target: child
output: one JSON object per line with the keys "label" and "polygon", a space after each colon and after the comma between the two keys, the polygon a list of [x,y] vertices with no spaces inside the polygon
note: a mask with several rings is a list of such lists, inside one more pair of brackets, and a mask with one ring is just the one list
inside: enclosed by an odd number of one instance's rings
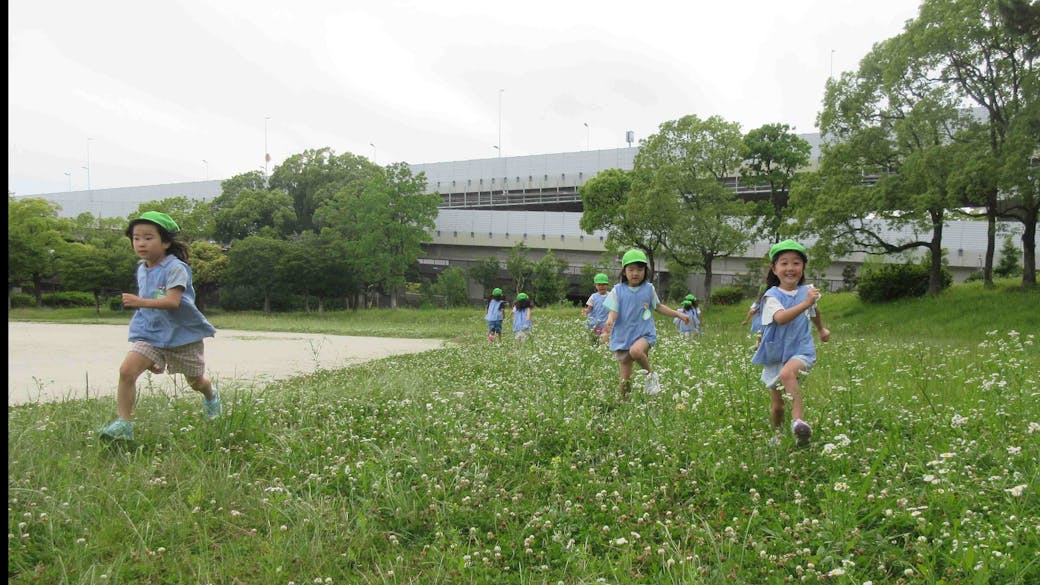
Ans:
{"label": "child", "polygon": [[[822,293],[811,285],[805,285],[806,251],[802,245],[792,240],[786,240],[773,245],[770,251],[770,271],[767,278],[768,289],[762,299],[760,312],[763,331],[761,342],[752,359],[752,363],[763,365],[762,380],[771,393],[771,418],[774,428],[778,433],[784,419],[784,400],[777,385],[782,384],[785,392],[791,397],[792,432],[799,446],[807,445],[813,429],[803,420],[803,405],[798,376],[801,372],[810,370],[815,363],[816,354],[810,321],[816,319],[814,307]],[[830,333],[818,320],[818,329],[822,341],[829,341]],[[779,434],[771,441],[775,444],[779,442]]]}
{"label": "child", "polygon": [[648,352],[656,341],[656,327],[651,311],[655,310],[660,313],[689,322],[690,317],[661,304],[652,283],[646,254],[637,248],[624,253],[619,284],[615,285],[604,302],[609,312],[603,333],[604,339],[608,339],[619,365],[620,382],[619,389],[623,399],[630,392],[633,361],[647,372],[645,388],[650,395],[656,394],[661,391],[658,373],[654,372],[648,360]]}
{"label": "child", "polygon": [[488,328],[488,339],[490,343],[494,343],[496,336],[501,341],[502,325],[504,318],[504,308],[505,302],[502,295],[502,290],[497,287],[493,289],[491,298],[488,302],[487,311],[485,317]]}
{"label": "child", "polygon": [[123,306],[139,308],[132,317],[129,328],[129,340],[133,344],[119,369],[117,404],[118,418],[99,431],[100,438],[108,440],[133,440],[133,423],[129,421],[136,394],[136,380],[146,370],[161,374],[165,370],[172,374],[181,373],[193,389],[203,395],[203,410],[207,420],[221,415],[222,407],[217,389],[205,375],[203,339],[214,336],[216,330],[195,306],[195,292],[192,285],[192,274],[188,265],[189,247],[175,238],[180,228],[168,214],[149,210],[130,222],[126,232],[140,261],[137,269],[138,295],[122,293]]}
{"label": "child", "polygon": [[[750,331],[756,335],[756,341],[755,350],[760,346],[762,332],[761,311],[761,301],[767,287],[764,284],[759,286],[758,296],[749,308],[748,313],[742,321],[740,325],[746,325],[750,322]],[[823,327],[821,322],[820,327]]]}
{"label": "child", "polygon": [[687,299],[683,301],[683,307],[678,311],[688,316],[688,321],[684,321],[677,317],[673,321],[677,326],[677,330],[682,338],[691,339],[695,334],[699,334],[699,320],[697,315],[697,311],[693,304],[693,301]]}
{"label": "child", "polygon": [[701,335],[702,315],[701,310],[699,307],[699,302],[696,296],[691,293],[685,298],[691,302],[693,311],[692,321],[693,332],[697,335]]}
{"label": "child", "polygon": [[529,335],[532,328],[531,313],[531,303],[527,294],[522,292],[517,295],[516,300],[512,309],[513,317],[513,329],[515,337],[519,342],[524,342]]}
{"label": "child", "polygon": [[603,303],[607,297],[607,293],[609,278],[605,273],[599,273],[594,276],[594,283],[595,291],[588,299],[582,310],[582,315],[587,317],[585,326],[592,334],[594,343],[598,341],[603,331],[603,327],[607,318],[608,312]]}

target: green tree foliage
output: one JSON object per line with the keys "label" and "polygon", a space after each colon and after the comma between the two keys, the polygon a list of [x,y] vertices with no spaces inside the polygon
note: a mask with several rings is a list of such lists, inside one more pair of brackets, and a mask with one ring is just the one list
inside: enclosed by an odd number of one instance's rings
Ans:
{"label": "green tree foliage", "polygon": [[[1005,197],[1013,200],[1023,195],[1007,188],[1009,180],[1026,172],[1033,158],[1017,148],[1007,148],[1012,129],[1022,116],[1029,118],[1036,115],[1026,112],[1038,102],[1038,71],[1035,63],[1038,53],[1037,4],[1011,0],[925,0],[921,3],[919,16],[908,23],[904,33],[898,37],[911,64],[916,84],[928,92],[952,92],[964,103],[972,104],[984,109],[982,140],[996,164],[985,167],[987,171],[1002,177],[981,182],[986,188],[982,191],[962,194],[967,203],[982,206],[989,226],[984,269],[985,282],[991,283],[997,219],[1005,216],[1023,222],[1026,231],[1023,240],[1026,256],[1034,257],[1037,201],[1035,182],[1031,193],[1025,193],[1024,210],[1008,213],[1001,199]],[[1025,284],[1035,285],[1035,270],[1028,262],[1022,279]],[[1039,133],[1033,130],[1033,144]]]}
{"label": "green tree foliage", "polygon": [[479,260],[469,268],[467,272],[470,279],[474,280],[482,286],[484,290],[484,296],[490,296],[490,292],[496,287],[502,267],[498,257],[490,256]]}
{"label": "green tree foliage", "polygon": [[557,303],[565,300],[568,287],[568,283],[564,273],[567,267],[566,261],[555,257],[551,249],[535,264],[532,278],[534,303],[543,306]]}
{"label": "green tree foliage", "polygon": [[[930,270],[928,266],[918,263],[908,263],[901,264],[866,265],[860,278],[857,291],[860,298],[867,303],[881,303],[903,298],[924,296],[930,289],[929,274]],[[952,275],[943,267],[940,288],[948,288],[952,282]]]}
{"label": "green tree foliage", "polygon": [[425,180],[423,173],[413,176],[406,163],[396,163],[369,177],[359,194],[346,187],[324,202],[315,215],[315,224],[338,232],[347,245],[347,252],[357,278],[364,283],[366,288],[375,288],[391,296],[391,306],[396,306],[397,295],[403,288],[409,271],[423,252],[422,244],[430,241],[429,233],[434,227],[440,197],[435,194],[424,194]]}
{"label": "green tree foliage", "polygon": [[[797,183],[792,191],[791,205],[804,233],[818,236],[813,254],[822,259],[857,251],[873,254],[894,254],[924,248],[929,254],[929,292],[936,293],[942,289],[942,233],[949,209],[959,206],[957,198],[951,195],[951,179],[965,145],[957,141],[969,131],[971,121],[958,107],[958,96],[947,87],[933,85],[919,69],[927,64],[914,57],[912,40],[902,35],[877,44],[861,62],[857,72],[843,74],[840,80],[828,82],[820,124],[821,132],[831,140],[824,147],[819,171]],[[906,226],[916,235],[904,239],[893,235]],[[877,176],[874,186],[864,183],[863,176]]]}
{"label": "green tree foliage", "polygon": [[743,139],[746,148],[746,152],[740,179],[745,186],[768,186],[770,211],[773,217],[770,227],[774,243],[780,241],[780,233],[784,220],[784,213],[791,184],[797,173],[808,165],[812,146],[805,140],[793,133],[789,125],[776,123],[764,125],[748,132]]}
{"label": "green tree foliage", "polygon": [[279,279],[279,273],[276,268],[285,254],[287,246],[285,241],[263,236],[251,235],[233,243],[229,251],[229,260],[225,275],[225,281],[228,285],[252,288],[263,298],[263,310],[266,315],[271,313],[271,297],[273,291],[288,288],[288,283]]}
{"label": "green tree foliage", "polygon": [[190,266],[192,273],[193,286],[196,292],[196,305],[200,310],[204,309],[209,299],[213,296],[223,283],[229,260],[228,256],[219,245],[203,241],[196,241],[191,244]]}
{"label": "green tree foliage", "polygon": [[706,296],[710,298],[714,260],[742,253],[758,236],[758,219],[752,205],[746,203],[722,183],[723,179],[736,173],[745,157],[746,149],[739,125],[716,116],[703,120],[691,114],[682,118],[661,124],[658,132],[644,140],[634,162],[634,174],[645,186],[645,192],[652,193],[650,206],[659,214],[658,221],[663,230],[662,242],[669,260],[689,269],[700,268],[704,270]]}
{"label": "green tree foliage", "polygon": [[326,231],[321,236],[311,231],[306,231],[288,242],[285,253],[278,265],[281,280],[287,283],[289,290],[304,297],[305,310],[310,311],[310,296],[317,298],[317,309],[319,313],[324,312],[326,303],[333,298],[346,298],[357,293],[357,287],[352,277],[353,271],[351,260],[343,253],[345,246],[338,241],[334,232]]}
{"label": "green tree foliage", "polygon": [[449,267],[439,274],[437,280],[431,287],[431,292],[444,298],[445,306],[450,307],[466,306],[468,303],[468,292],[465,273],[460,267]]}
{"label": "green tree foliage", "polygon": [[584,211],[580,220],[580,228],[590,234],[597,230],[605,230],[608,234],[603,246],[614,255],[623,254],[627,249],[636,248],[646,251],[651,269],[655,264],[655,258],[661,251],[677,210],[674,200],[661,192],[648,190],[644,181],[640,181],[635,172],[618,169],[607,169],[598,173],[579,188]]}
{"label": "green tree foliage", "polygon": [[219,242],[228,243],[251,236],[262,236],[266,238],[284,238],[293,232],[297,218],[291,198],[282,190],[242,190],[228,203],[222,204],[215,217],[214,236]]}
{"label": "green tree foliage", "polygon": [[522,242],[518,242],[511,250],[508,258],[506,262],[506,268],[513,282],[514,288],[513,295],[525,292],[525,289],[531,281],[534,271],[534,264],[528,257],[529,248]]}
{"label": "green tree foliage", "polygon": [[[279,189],[288,194],[291,199],[297,223],[293,226],[295,231],[313,230],[317,228],[314,222],[315,213],[325,201],[345,192],[356,197],[361,194],[369,180],[383,175],[380,168],[364,157],[348,153],[337,156],[332,148],[313,149],[291,156],[275,168],[268,183],[271,189]],[[399,175],[399,171],[394,171],[392,175]]]}
{"label": "green tree foliage", "polygon": [[1022,272],[1022,266],[1019,262],[1021,255],[1021,251],[1015,246],[1011,236],[1006,236],[1004,240],[1003,246],[1000,251],[1000,259],[993,272],[998,276],[1004,278],[1019,276]]}
{"label": "green tree foliage", "polygon": [[96,312],[100,316],[101,298],[111,293],[131,292],[136,294],[136,257],[132,252],[132,248],[123,237],[122,246],[108,246],[103,238],[97,238],[94,243],[73,242],[66,245],[57,260],[57,269],[64,289],[70,291],[87,291],[93,295]]}
{"label": "green tree foliage", "polygon": [[147,211],[160,211],[171,216],[180,228],[177,238],[188,243],[202,239],[208,239],[213,235],[215,224],[210,203],[199,199],[190,199],[184,196],[177,196],[156,201],[152,201],[140,204],[137,212],[128,216],[127,220],[135,218]]}
{"label": "green tree foliage", "polygon": [[8,305],[11,309],[11,297],[15,287],[28,283],[32,285],[37,307],[42,305],[42,281],[54,273],[54,252],[64,244],[63,233],[69,223],[58,218],[59,206],[41,198],[28,198],[16,199],[9,196],[8,204]]}

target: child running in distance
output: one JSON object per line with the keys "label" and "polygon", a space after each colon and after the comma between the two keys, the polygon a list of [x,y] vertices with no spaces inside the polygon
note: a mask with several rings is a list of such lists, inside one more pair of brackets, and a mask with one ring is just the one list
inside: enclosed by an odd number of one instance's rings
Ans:
{"label": "child running in distance", "polygon": [[489,343],[494,343],[495,339],[501,340],[502,330],[502,324],[504,320],[504,312],[505,302],[502,295],[502,290],[497,287],[493,289],[491,297],[488,302],[485,318],[488,328],[488,337]]}
{"label": "child running in distance", "polygon": [[761,317],[761,302],[767,286],[763,284],[759,286],[758,295],[749,308],[748,313],[742,321],[740,325],[747,325],[750,321],[750,332],[756,335],[756,342],[755,349],[757,350],[761,341],[762,328]]}
{"label": "child running in distance", "polygon": [[599,273],[594,276],[594,282],[595,292],[591,294],[582,310],[581,314],[587,317],[585,325],[592,335],[593,344],[599,341],[608,315],[608,311],[604,305],[608,291],[609,277],[603,273]]}
{"label": "child running in distance", "polygon": [[532,305],[527,294],[521,291],[517,296],[512,309],[513,319],[513,331],[516,339],[521,343],[525,341],[530,334],[532,329],[532,322],[531,317]]}
{"label": "child running in distance", "polygon": [[146,370],[157,373],[183,374],[191,388],[203,395],[203,412],[208,420],[221,415],[222,407],[217,389],[205,375],[203,338],[214,336],[216,331],[196,306],[191,271],[188,265],[189,253],[188,245],[175,239],[180,227],[168,214],[149,210],[130,222],[126,232],[140,261],[137,270],[138,295],[122,293],[123,306],[137,308],[129,325],[129,341],[133,344],[120,366],[117,399],[117,419],[99,431],[100,438],[107,440],[133,440],[131,413],[136,395],[136,380]]}
{"label": "child running in distance", "polygon": [[646,373],[645,390],[652,395],[661,391],[659,377],[650,364],[648,355],[657,338],[652,310],[689,323],[690,317],[661,304],[651,280],[651,275],[646,254],[637,248],[624,253],[619,283],[614,286],[604,303],[609,312],[602,336],[609,341],[609,346],[618,362],[620,378],[619,390],[623,399],[630,393],[633,363],[637,363]]}
{"label": "child running in distance", "polygon": [[[761,302],[762,338],[751,362],[763,366],[762,380],[771,393],[771,421],[778,434],[773,440],[774,445],[779,442],[779,430],[783,424],[785,411],[783,396],[778,387],[781,383],[784,390],[791,398],[791,429],[799,446],[807,445],[812,434],[811,426],[804,421],[803,400],[799,382],[799,374],[810,370],[817,361],[811,322],[815,314],[815,305],[822,293],[813,286],[805,284],[805,270],[807,263],[807,254],[804,246],[792,240],[786,240],[773,245],[770,251],[770,271],[767,277],[768,288]],[[822,341],[829,341],[830,333],[819,321],[818,327]]]}
{"label": "child running in distance", "polygon": [[696,310],[693,305],[693,301],[687,299],[682,302],[682,307],[677,312],[686,315],[689,319],[685,321],[677,317],[672,321],[677,325],[677,330],[681,337],[688,339],[692,339],[697,332],[699,322],[697,318]]}

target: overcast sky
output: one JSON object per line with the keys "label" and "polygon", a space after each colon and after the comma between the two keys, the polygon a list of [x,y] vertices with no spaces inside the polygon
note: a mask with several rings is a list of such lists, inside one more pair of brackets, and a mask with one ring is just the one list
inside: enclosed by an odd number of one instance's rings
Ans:
{"label": "overcast sky", "polygon": [[11,0],[9,7],[9,192],[26,195],[86,188],[88,167],[92,189],[225,178],[263,167],[266,140],[271,170],[290,155],[322,146],[387,162],[420,163],[497,157],[496,144],[506,156],[624,147],[627,129],[640,141],[664,122],[689,114],[705,118],[715,115],[740,124],[743,131],[774,122],[787,123],[802,133],[814,132],[827,76],[853,69],[875,43],[900,33],[905,22],[918,14],[918,0],[849,0],[607,1],[319,0],[292,2],[261,0],[188,0],[153,2],[134,0]]}

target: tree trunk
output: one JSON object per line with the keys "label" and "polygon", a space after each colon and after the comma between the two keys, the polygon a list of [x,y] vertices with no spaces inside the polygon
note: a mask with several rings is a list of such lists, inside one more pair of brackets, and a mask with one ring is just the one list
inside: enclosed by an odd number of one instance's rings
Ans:
{"label": "tree trunk", "polygon": [[995,207],[993,212],[987,212],[987,245],[985,255],[985,262],[983,271],[984,281],[984,285],[988,287],[993,285],[993,268],[995,244],[996,232],[997,231]]}
{"label": "tree trunk", "polygon": [[1038,214],[1035,210],[1028,214],[1027,212],[1024,224],[1024,231],[1022,236],[1023,250],[1023,275],[1022,284],[1025,286],[1031,286],[1035,287],[1037,283],[1036,276],[1036,229],[1038,218]]}
{"label": "tree trunk", "polygon": [[320,297],[317,297],[317,305],[318,303],[317,311],[320,315],[324,313],[324,306],[323,297],[318,296]]}
{"label": "tree trunk", "polygon": [[32,277],[33,284],[34,288],[34,295],[37,308],[43,308],[42,295],[42,275],[38,273],[34,273]]}
{"label": "tree trunk", "polygon": [[713,272],[712,268],[714,256],[710,255],[704,255],[704,262],[705,276],[704,280],[705,294],[704,305],[706,306],[711,304],[711,296]]}
{"label": "tree trunk", "polygon": [[942,255],[943,211],[933,212],[930,213],[932,218],[933,230],[932,238],[928,247],[929,251],[929,275],[928,294],[933,295],[940,293],[942,289]]}
{"label": "tree trunk", "polygon": [[265,315],[271,315],[271,307],[270,298],[269,294],[265,293],[263,307],[263,311]]}
{"label": "tree trunk", "polygon": [[101,314],[100,309],[100,291],[94,291],[95,304],[96,316],[100,318]]}

